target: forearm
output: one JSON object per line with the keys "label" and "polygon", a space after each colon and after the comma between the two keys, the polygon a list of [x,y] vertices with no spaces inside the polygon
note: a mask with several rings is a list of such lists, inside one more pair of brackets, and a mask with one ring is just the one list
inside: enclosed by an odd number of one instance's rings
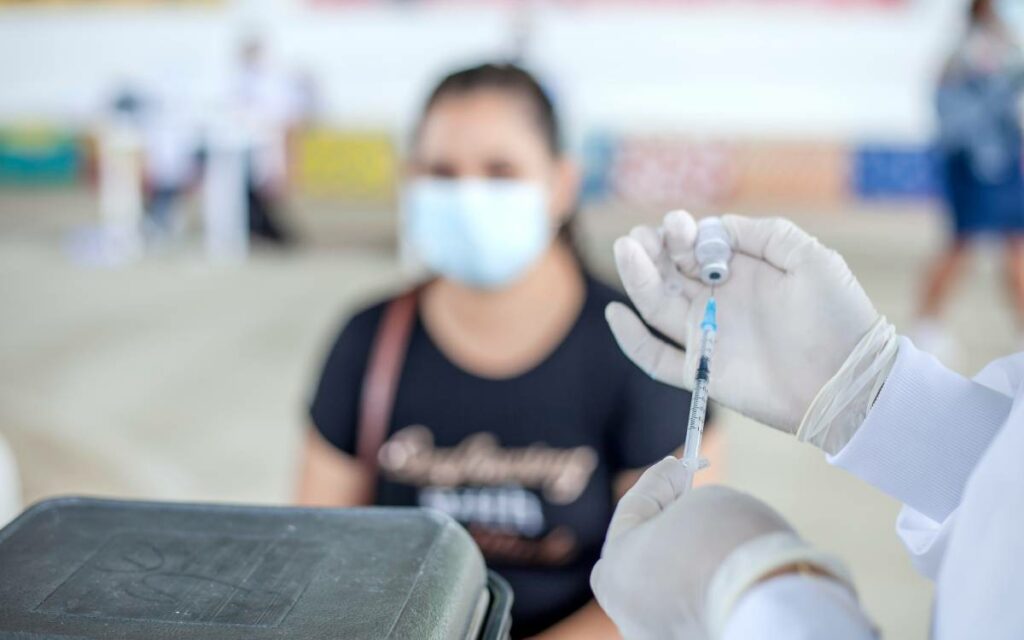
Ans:
{"label": "forearm", "polygon": [[592,600],[574,613],[535,637],[532,640],[619,640],[620,636],[615,625],[596,602]]}
{"label": "forearm", "polygon": [[847,445],[829,460],[938,522],[944,520],[957,506],[967,480],[981,456],[1006,420],[1012,405],[1010,398],[948,370],[931,356],[916,349],[909,340],[901,338],[897,360],[867,418]]}
{"label": "forearm", "polygon": [[372,479],[361,464],[354,458],[336,449],[321,436],[315,427],[309,427],[307,431],[300,464],[299,475],[295,492],[295,500],[297,504],[305,506],[328,507],[340,507],[364,505],[369,503],[372,495]]}

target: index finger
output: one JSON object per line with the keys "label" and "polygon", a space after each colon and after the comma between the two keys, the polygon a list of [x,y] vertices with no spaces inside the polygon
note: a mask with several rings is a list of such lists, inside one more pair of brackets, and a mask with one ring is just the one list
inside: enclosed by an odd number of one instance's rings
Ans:
{"label": "index finger", "polygon": [[817,240],[788,219],[782,218],[752,218],[730,214],[721,217],[722,222],[734,242],[733,250],[764,261],[782,271],[790,271],[806,254],[806,250],[819,244]]}

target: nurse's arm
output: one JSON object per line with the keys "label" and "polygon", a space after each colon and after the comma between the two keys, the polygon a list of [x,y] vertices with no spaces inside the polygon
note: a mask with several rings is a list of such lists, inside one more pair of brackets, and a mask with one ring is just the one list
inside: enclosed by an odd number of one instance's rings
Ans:
{"label": "nurse's arm", "polygon": [[949,370],[930,355],[917,349],[907,338],[900,338],[898,357],[877,399],[850,442],[834,456],[829,457],[830,463],[845,469],[936,522],[942,523],[959,504],[966,483],[982,455],[1007,419],[1013,402],[1010,397]]}
{"label": "nurse's arm", "polygon": [[370,503],[372,493],[371,478],[356,458],[341,451],[324,439],[317,429],[311,426],[307,431],[303,446],[296,497],[296,502],[303,506],[328,507],[341,507],[366,505]]}

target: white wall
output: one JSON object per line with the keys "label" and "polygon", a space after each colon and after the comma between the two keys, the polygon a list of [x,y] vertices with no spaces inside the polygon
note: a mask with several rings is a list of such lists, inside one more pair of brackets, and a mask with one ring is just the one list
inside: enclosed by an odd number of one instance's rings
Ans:
{"label": "white wall", "polygon": [[[569,9],[547,8],[539,12],[531,56],[578,129],[601,126],[633,130],[666,129],[713,135],[806,137],[922,141],[931,129],[930,89],[935,70],[957,29],[961,0],[910,0],[906,9],[825,10],[799,6],[762,8],[740,2],[675,9],[648,7]],[[400,128],[409,122],[433,79],[453,65],[502,54],[510,46],[510,9],[462,6],[350,8],[315,6],[314,0],[226,0],[223,6],[87,8],[49,6],[0,9],[0,123],[38,119],[80,122],[93,116],[112,84],[123,78],[141,79],[171,72],[187,78],[195,98],[208,103],[229,77],[235,46],[243,32],[263,31],[280,60],[312,72],[324,94],[325,117],[332,122]]]}

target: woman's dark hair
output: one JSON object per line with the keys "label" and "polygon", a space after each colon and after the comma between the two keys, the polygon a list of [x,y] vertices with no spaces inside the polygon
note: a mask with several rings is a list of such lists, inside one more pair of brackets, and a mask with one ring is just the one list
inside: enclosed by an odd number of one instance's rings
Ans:
{"label": "woman's dark hair", "polygon": [[[498,90],[526,100],[534,113],[538,128],[552,156],[561,156],[564,151],[564,143],[560,124],[554,105],[541,85],[533,75],[517,65],[508,63],[487,63],[456,71],[443,78],[431,93],[424,106],[416,132],[417,138],[423,122],[434,106],[443,99],[465,95],[482,90]],[[580,255],[576,240],[575,226],[576,214],[574,209],[559,230],[559,238],[565,242],[579,259]]]}
{"label": "woman's dark hair", "polygon": [[524,99],[528,102],[535,115],[541,133],[551,153],[556,156],[562,154],[563,148],[560,126],[554,105],[536,78],[526,70],[513,64],[499,64],[487,63],[453,72],[444,78],[435,88],[425,104],[421,118],[425,117],[436,104],[443,99],[472,93],[481,90],[500,90]]}
{"label": "woman's dark hair", "polygon": [[994,8],[992,0],[972,0],[968,12],[969,18],[972,23],[981,22],[993,17],[994,12]]}

